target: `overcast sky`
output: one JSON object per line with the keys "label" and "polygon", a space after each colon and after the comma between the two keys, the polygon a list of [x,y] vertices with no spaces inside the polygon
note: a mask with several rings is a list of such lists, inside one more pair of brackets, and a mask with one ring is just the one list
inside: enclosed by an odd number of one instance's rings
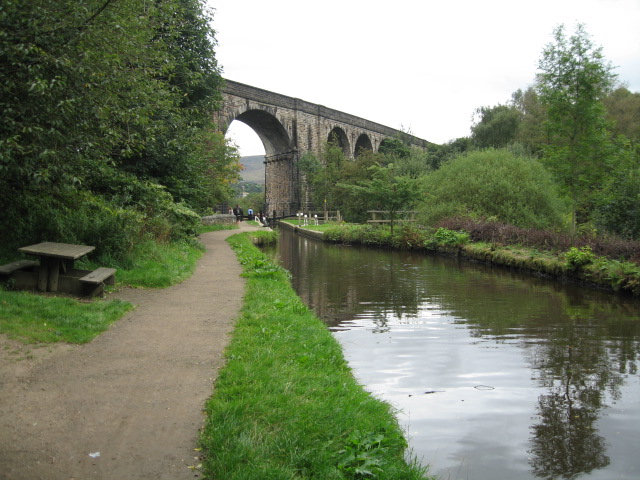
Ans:
{"label": "overcast sky", "polygon": [[[216,55],[225,78],[329,107],[395,128],[409,130],[418,137],[440,144],[469,134],[475,108],[506,103],[517,88],[525,89],[533,83],[543,48],[551,42],[553,27],[564,23],[567,35],[573,34],[576,22],[584,23],[595,45],[602,47],[604,56],[615,68],[615,72],[631,91],[640,92],[640,0],[384,0],[207,0],[215,10],[214,25],[217,41]],[[238,143],[242,155],[264,154],[264,150],[256,135],[237,120],[228,133]]]}

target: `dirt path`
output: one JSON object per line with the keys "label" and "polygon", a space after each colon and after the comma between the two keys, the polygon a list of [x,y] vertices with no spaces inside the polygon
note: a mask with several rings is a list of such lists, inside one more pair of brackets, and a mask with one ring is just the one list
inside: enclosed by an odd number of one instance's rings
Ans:
{"label": "dirt path", "polygon": [[136,308],[88,345],[81,346],[57,345],[35,348],[0,338],[0,479],[94,480],[107,479],[193,479],[199,476],[198,471],[187,467],[198,464],[197,439],[203,420],[202,407],[212,391],[212,383],[223,362],[222,355],[240,307],[244,285],[235,256],[224,239],[237,231],[207,233],[202,237],[208,252],[199,260],[195,275],[181,284],[164,290],[127,289],[113,295],[136,304]]}

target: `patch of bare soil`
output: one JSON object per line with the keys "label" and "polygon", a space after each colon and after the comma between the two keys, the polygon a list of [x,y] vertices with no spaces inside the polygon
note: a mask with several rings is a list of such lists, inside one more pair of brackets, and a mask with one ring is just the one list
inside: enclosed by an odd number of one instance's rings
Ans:
{"label": "patch of bare soil", "polygon": [[181,284],[162,290],[126,289],[111,295],[131,302],[137,307],[91,343],[79,346],[65,345],[24,345],[0,336],[0,479],[24,480],[115,479],[191,479],[199,477],[197,443],[203,420],[202,408],[212,389],[218,370],[223,364],[223,353],[239,311],[244,285],[236,257],[224,239],[237,231],[205,233],[202,238],[208,251],[200,260],[194,275]]}

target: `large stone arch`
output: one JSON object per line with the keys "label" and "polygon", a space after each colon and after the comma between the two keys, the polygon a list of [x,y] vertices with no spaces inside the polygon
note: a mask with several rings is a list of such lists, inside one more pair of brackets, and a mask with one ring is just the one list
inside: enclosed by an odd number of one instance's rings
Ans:
{"label": "large stone arch", "polygon": [[265,154],[267,157],[284,153],[289,152],[293,149],[290,138],[286,130],[280,121],[273,115],[269,112],[259,109],[250,109],[238,115],[233,119],[246,124],[254,130],[262,142],[265,149]]}
{"label": "large stone arch", "polygon": [[262,142],[265,149],[265,196],[263,210],[268,215],[287,216],[297,211],[299,207],[299,197],[297,161],[298,155],[294,140],[295,131],[291,133],[287,126],[277,115],[277,109],[260,104],[252,105],[247,103],[233,105],[227,110],[222,126],[225,132],[230,124],[235,120],[242,122],[254,130]]}

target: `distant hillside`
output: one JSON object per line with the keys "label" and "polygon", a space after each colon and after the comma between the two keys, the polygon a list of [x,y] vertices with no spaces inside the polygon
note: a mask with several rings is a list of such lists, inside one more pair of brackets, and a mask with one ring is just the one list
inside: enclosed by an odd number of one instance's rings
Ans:
{"label": "distant hillside", "polygon": [[240,174],[243,181],[264,185],[265,181],[265,176],[264,155],[257,155],[255,156],[249,156],[241,157],[240,163],[245,167]]}

